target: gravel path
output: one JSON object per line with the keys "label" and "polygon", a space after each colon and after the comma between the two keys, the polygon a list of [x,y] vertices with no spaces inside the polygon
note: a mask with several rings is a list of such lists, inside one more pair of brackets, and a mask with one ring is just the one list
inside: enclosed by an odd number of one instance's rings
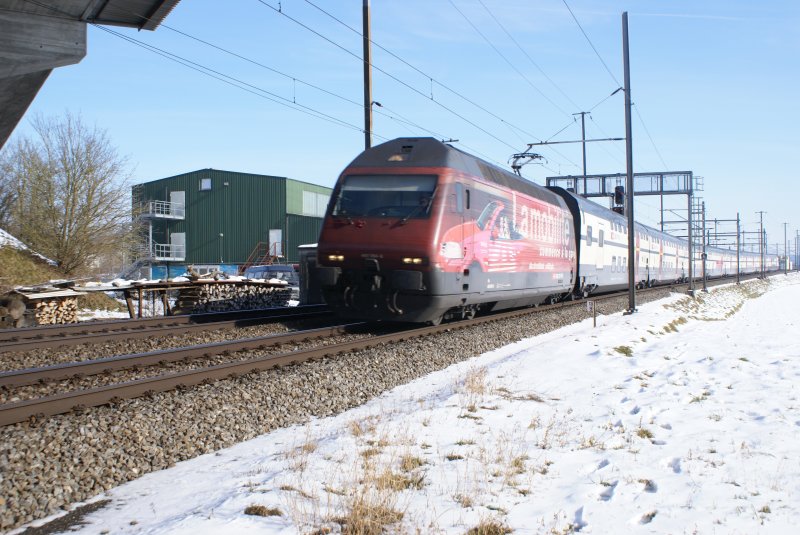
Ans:
{"label": "gravel path", "polygon": [[[18,424],[0,429],[0,529],[7,530],[58,511],[74,502],[83,501],[120,484],[187,459],[236,444],[279,427],[305,422],[312,417],[327,417],[359,405],[389,389],[453,364],[524,338],[547,332],[587,318],[586,307],[580,305],[563,310],[556,310],[353,353],[333,358],[240,377],[180,391],[167,392],[75,413],[48,418],[42,422]],[[599,314],[609,314],[627,308],[627,296],[596,303]],[[642,303],[669,295],[668,289],[638,295],[637,302]]]}

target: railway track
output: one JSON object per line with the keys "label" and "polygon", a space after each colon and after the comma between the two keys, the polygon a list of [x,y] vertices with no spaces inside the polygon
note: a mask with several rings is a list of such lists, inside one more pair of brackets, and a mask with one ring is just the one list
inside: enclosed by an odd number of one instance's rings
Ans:
{"label": "railway track", "polygon": [[[182,371],[168,373],[86,389],[69,391],[0,405],[0,427],[12,424],[101,405],[112,404],[120,400],[222,380],[285,365],[296,364],[388,344],[394,344],[419,337],[471,327],[537,313],[543,311],[575,306],[584,306],[584,301],[578,300],[498,313],[453,323],[413,328],[404,327],[385,334],[369,335],[359,339],[277,353],[254,358],[236,359],[236,352],[265,348],[282,344],[295,344],[305,341],[359,332],[369,334],[366,323],[350,324],[289,333],[129,355],[0,373],[0,388],[7,390],[50,381],[58,381],[140,367],[153,366],[221,354],[233,357],[229,362]],[[592,297],[593,301],[604,301],[626,295],[627,291]],[[638,291],[643,294],[671,288],[662,286]],[[675,290],[688,287],[688,283],[671,286]],[[729,282],[728,280],[708,282],[712,285]]]}
{"label": "railway track", "polygon": [[212,313],[127,320],[119,320],[88,322],[78,324],[60,325],[0,330],[0,352],[23,351],[51,347],[62,347],[90,343],[99,343],[124,339],[146,338],[173,333],[178,329],[181,333],[250,326],[277,321],[304,320],[330,315],[330,311],[323,305],[308,305],[310,306],[247,311]]}

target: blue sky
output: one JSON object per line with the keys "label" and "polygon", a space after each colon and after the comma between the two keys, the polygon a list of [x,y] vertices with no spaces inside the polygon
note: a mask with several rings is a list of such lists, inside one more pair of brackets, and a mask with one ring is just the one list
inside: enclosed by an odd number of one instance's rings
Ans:
{"label": "blue sky", "polygon": [[[372,39],[404,62],[373,46],[373,99],[384,104],[374,116],[376,140],[425,135],[458,139],[460,148],[502,165],[530,141],[580,139],[580,125],[570,114],[593,109],[587,124],[587,138],[624,137],[623,93],[605,99],[622,83],[621,12],[629,12],[632,94],[637,110],[633,120],[634,171],[690,170],[704,178],[704,197],[710,218],[731,219],[740,211],[746,230],[757,231],[758,211],[763,210],[770,243],[783,242],[783,221],[793,237],[800,224],[797,209],[798,87],[800,83],[800,4],[794,0],[676,0],[566,0],[604,62],[598,58],[561,0],[372,0]],[[286,176],[331,187],[342,168],[363,149],[361,37],[321,11],[314,4],[358,31],[361,26],[361,0],[281,0],[256,0],[183,0],[156,32],[113,30],[247,83],[251,90],[274,100],[302,105],[349,125],[334,124],[216,80],[91,26],[88,53],[82,63],[53,71],[16,133],[28,132],[27,117],[78,112],[86,121],[107,130],[118,150],[129,157],[135,183],[206,167]],[[524,176],[541,184],[547,176],[582,173],[580,144],[537,149],[548,162],[524,167]],[[588,173],[624,172],[624,142],[588,144]],[[658,198],[643,198],[637,206],[645,223],[656,224]],[[187,37],[172,28],[247,58],[243,60]],[[303,26],[338,44],[341,49]]]}

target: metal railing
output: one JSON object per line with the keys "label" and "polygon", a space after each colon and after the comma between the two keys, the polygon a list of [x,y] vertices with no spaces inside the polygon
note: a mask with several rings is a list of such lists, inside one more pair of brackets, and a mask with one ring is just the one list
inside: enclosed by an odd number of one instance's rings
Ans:
{"label": "metal railing", "polygon": [[158,217],[185,218],[185,203],[176,203],[167,201],[151,200],[146,203],[142,215],[149,216]]}

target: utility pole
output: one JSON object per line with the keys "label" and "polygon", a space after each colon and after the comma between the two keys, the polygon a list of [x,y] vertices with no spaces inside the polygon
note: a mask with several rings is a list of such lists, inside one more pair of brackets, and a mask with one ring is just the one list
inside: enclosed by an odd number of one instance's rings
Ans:
{"label": "utility pole", "polygon": [[760,278],[764,278],[764,238],[763,221],[763,217],[764,211],[759,211],[757,212],[760,216],[760,221],[759,244],[760,272]]}
{"label": "utility pole", "polygon": [[[586,195],[587,191],[587,176],[586,153],[586,146],[585,123],[585,115],[591,112],[578,112],[573,114],[572,116],[581,115],[582,135],[583,174],[583,194]],[[577,186],[575,192],[577,195]]]}
{"label": "utility pole", "polygon": [[365,150],[370,148],[372,143],[372,98],[371,75],[371,44],[370,21],[370,0],[363,0],[363,53],[364,75],[364,114],[365,126],[364,130],[365,140]]}
{"label": "utility pole", "polygon": [[788,275],[788,266],[789,262],[787,234],[787,229],[788,223],[784,222],[784,261],[785,275]]}
{"label": "utility pole", "polygon": [[740,252],[741,248],[740,235],[741,230],[740,229],[740,215],[737,211],[737,217],[736,221],[737,225],[736,237],[737,259],[737,270],[736,279],[737,285],[740,284],[740,271],[741,273],[740,264]]}
{"label": "utility pole", "polygon": [[636,235],[634,217],[634,187],[632,153],[631,96],[628,29],[628,21],[627,12],[623,12],[622,16],[623,36],[623,59],[624,71],[625,105],[626,151],[626,196],[625,211],[628,227],[628,269],[629,303],[627,313],[631,314],[636,311],[635,278],[636,273],[635,240]]}
{"label": "utility pole", "polygon": [[708,238],[706,234],[706,224],[705,203],[704,200],[701,204],[702,226],[702,253],[701,260],[702,258],[703,281],[703,292],[708,292],[707,285],[707,242]]}

